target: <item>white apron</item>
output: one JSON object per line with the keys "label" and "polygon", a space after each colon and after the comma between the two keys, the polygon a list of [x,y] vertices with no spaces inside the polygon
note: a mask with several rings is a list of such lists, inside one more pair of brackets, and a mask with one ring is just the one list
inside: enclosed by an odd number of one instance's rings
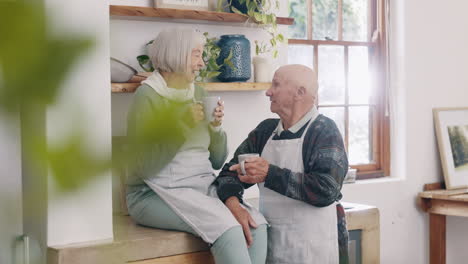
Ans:
{"label": "white apron", "polygon": [[[241,226],[229,210],[218,197],[216,193],[216,186],[212,185],[216,177],[213,171],[212,166],[209,160],[209,154],[208,147],[210,142],[210,138],[207,123],[202,123],[185,134],[187,140],[171,162],[167,165],[154,177],[148,178],[144,180],[146,184],[160,196],[174,211],[181,218],[207,243],[212,243],[227,230],[235,226]],[[266,223],[265,218],[256,210],[247,204],[243,207],[248,210],[254,219],[258,224],[262,224]]]}
{"label": "white apron", "polygon": [[[313,206],[304,202],[287,197],[267,188],[262,183],[258,185],[260,190],[260,210],[270,224],[268,232],[268,247],[267,264],[334,264],[339,263],[338,236],[337,231],[337,216],[335,203],[323,208]],[[282,168],[287,168],[294,172],[304,173],[304,168],[302,154],[303,141],[308,129],[316,117],[313,117],[309,123],[301,138],[284,140],[272,140],[273,134],[268,140],[261,155],[265,159],[270,163]]]}

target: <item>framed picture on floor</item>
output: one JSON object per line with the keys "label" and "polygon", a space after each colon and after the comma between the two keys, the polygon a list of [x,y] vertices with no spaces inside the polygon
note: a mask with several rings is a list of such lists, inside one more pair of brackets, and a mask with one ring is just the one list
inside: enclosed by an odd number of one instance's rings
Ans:
{"label": "framed picture on floor", "polygon": [[433,109],[434,118],[437,138],[446,187],[448,189],[468,188],[468,107],[463,108],[437,108]]}

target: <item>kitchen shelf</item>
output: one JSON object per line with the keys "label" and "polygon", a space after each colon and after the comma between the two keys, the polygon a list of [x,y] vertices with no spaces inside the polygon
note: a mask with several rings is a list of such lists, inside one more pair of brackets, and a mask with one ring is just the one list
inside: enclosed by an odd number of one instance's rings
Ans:
{"label": "kitchen shelf", "polygon": [[[207,91],[258,91],[270,89],[271,83],[250,83],[244,82],[222,83],[219,82],[215,83],[196,83],[203,87]],[[131,93],[135,92],[140,85],[140,83],[111,83],[112,93]]]}
{"label": "kitchen shelf", "polygon": [[[159,8],[132,6],[114,5],[110,5],[110,14],[111,18],[122,19],[140,20],[149,19],[156,19],[160,18],[167,19],[183,19],[198,20],[216,22],[221,22],[240,23],[245,22],[248,18],[247,16],[234,13],[221,12],[179,9]],[[294,22],[294,18],[284,17],[277,17],[277,25],[292,25]]]}

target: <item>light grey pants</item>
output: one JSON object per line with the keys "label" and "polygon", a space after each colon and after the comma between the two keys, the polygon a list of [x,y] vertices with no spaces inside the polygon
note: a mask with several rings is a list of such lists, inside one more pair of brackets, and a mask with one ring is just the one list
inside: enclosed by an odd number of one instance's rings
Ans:
{"label": "light grey pants", "polygon": [[[266,260],[267,248],[267,226],[264,224],[255,229],[251,228],[254,243],[248,249],[241,226],[231,228],[222,234],[213,244],[210,249],[217,264],[264,264]],[[127,195],[127,203],[129,212],[131,216],[137,223],[145,226],[163,229],[182,231],[198,236],[192,228],[188,225],[152,190],[148,187],[144,186],[140,188],[133,188]],[[213,219],[213,221],[223,221],[221,220]]]}

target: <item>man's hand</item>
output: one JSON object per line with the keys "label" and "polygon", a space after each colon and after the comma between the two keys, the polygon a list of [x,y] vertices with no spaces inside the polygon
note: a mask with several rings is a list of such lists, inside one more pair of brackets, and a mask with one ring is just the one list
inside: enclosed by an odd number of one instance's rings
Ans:
{"label": "man's hand", "polygon": [[253,238],[250,229],[250,227],[256,228],[258,227],[256,223],[253,219],[248,211],[241,206],[239,201],[237,197],[233,196],[226,200],[225,204],[229,209],[236,219],[240,224],[242,227],[243,231],[246,241],[248,247],[250,247],[253,242]]}
{"label": "man's hand", "polygon": [[264,182],[266,178],[268,173],[269,165],[268,161],[267,161],[261,157],[254,157],[246,159],[244,166],[247,175],[242,175],[240,164],[236,164],[228,168],[232,171],[237,171],[240,181],[245,183],[252,184]]}

